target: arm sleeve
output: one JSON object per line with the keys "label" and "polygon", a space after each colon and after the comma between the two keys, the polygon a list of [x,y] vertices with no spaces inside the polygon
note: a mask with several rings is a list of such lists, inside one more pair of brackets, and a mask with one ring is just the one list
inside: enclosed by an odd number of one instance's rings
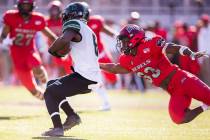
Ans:
{"label": "arm sleeve", "polygon": [[11,26],[11,22],[12,24],[11,19],[11,18],[10,14],[6,12],[3,16],[3,20],[2,23],[6,25]]}
{"label": "arm sleeve", "polygon": [[81,28],[80,24],[79,23],[79,22],[72,20],[70,20],[66,22],[63,24],[63,27],[62,32],[64,33],[67,29],[71,29],[79,33]]}
{"label": "arm sleeve", "polygon": [[[45,18],[43,16],[40,16],[39,20],[35,21],[35,26],[37,24],[38,26],[37,26],[37,31],[40,31],[43,30],[47,25]],[[39,22],[41,22],[39,23]],[[38,24],[39,24],[39,25]]]}
{"label": "arm sleeve", "polygon": [[98,22],[100,30],[103,28],[105,22],[103,17],[99,16],[98,18]]}

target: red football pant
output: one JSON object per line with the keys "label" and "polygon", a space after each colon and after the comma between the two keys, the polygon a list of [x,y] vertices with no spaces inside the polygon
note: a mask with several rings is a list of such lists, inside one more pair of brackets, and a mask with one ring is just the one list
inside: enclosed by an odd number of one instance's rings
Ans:
{"label": "red football pant", "polygon": [[192,98],[202,102],[208,105],[210,105],[210,88],[198,78],[195,76],[185,71],[179,69],[171,80],[167,89],[171,96],[170,98],[169,107],[169,113],[171,118],[174,122],[178,124],[182,122],[185,116],[185,112],[187,108],[188,109],[191,103],[191,100]]}
{"label": "red football pant", "polygon": [[35,79],[32,70],[35,67],[40,67],[41,65],[41,59],[38,53],[36,52],[28,52],[26,56],[26,52],[23,56],[23,53],[21,57],[21,55],[16,55],[19,53],[13,53],[11,54],[14,65],[15,70],[19,79],[24,86],[30,91],[36,89],[37,87],[37,82],[36,84]]}

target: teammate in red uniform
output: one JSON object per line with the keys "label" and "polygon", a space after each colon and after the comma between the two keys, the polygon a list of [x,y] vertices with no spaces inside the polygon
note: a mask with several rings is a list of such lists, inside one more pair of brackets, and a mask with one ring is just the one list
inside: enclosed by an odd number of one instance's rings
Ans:
{"label": "teammate in red uniform", "polygon": [[[62,20],[61,16],[62,8],[62,3],[60,1],[56,0],[50,2],[48,8],[49,6],[49,12],[50,16],[47,21],[47,24],[50,29],[58,36],[60,36],[62,32]],[[70,74],[72,72],[70,68],[71,64],[72,66],[72,61],[70,56],[68,54],[68,56],[61,58],[53,57],[53,62],[55,67],[58,68],[58,76],[62,76],[66,74]]]}
{"label": "teammate in red uniform", "polygon": [[4,22],[3,30],[0,37],[0,42],[1,44],[8,34],[12,41],[12,45],[10,47],[11,55],[16,73],[17,73],[18,77],[22,83],[31,93],[31,94],[40,99],[43,99],[43,93],[41,89],[35,81],[35,77],[42,83],[47,83],[47,73],[42,65],[40,57],[34,45],[34,36],[37,31],[41,31],[48,37],[53,41],[56,39],[56,35],[53,34],[46,26],[44,17],[38,13],[32,12],[35,6],[34,1],[32,0],[17,0],[17,6],[18,10],[10,10],[5,13],[3,17],[3,24]]}
{"label": "teammate in red uniform", "polygon": [[[181,55],[185,55],[190,57],[193,59],[205,56],[205,52],[193,52],[187,47],[179,45],[172,43],[166,43],[164,39],[158,36],[149,39],[145,37],[144,30],[140,27],[133,24],[129,24],[122,29],[118,37],[118,45],[122,53],[123,53],[120,57],[120,61],[117,65],[112,63],[108,64],[101,63],[100,65],[101,69],[108,71],[112,73],[127,73],[132,72],[147,79],[155,85],[164,89],[167,90],[170,95],[169,108],[169,113],[173,121],[178,124],[187,123],[193,120],[197,116],[204,111],[208,109],[208,105],[210,105],[210,88],[195,76],[179,68],[171,63],[166,57],[165,53],[175,53],[179,52]],[[193,98],[204,103],[203,105],[191,110],[189,107],[191,103],[191,98]]]}
{"label": "teammate in red uniform", "polygon": [[[110,63],[112,62],[111,55],[104,47],[103,42],[102,44],[100,33],[103,32],[108,35],[112,37],[116,36],[115,35],[114,31],[108,26],[104,23],[104,19],[100,16],[98,15],[94,15],[89,17],[88,25],[94,32],[96,34],[98,47],[99,57],[98,55],[99,61],[99,62],[106,63]],[[101,88],[95,89],[95,92],[99,94],[100,95],[103,102],[102,110],[108,110],[110,109],[110,105],[109,104],[107,95],[105,90],[102,86]],[[102,71],[103,76],[106,82],[107,82],[112,85],[113,85],[117,82],[117,78],[116,75]]]}
{"label": "teammate in red uniform", "polygon": [[[106,63],[111,63],[112,61],[111,57],[109,53],[104,47],[103,42],[102,44],[100,33],[102,32],[112,37],[116,36],[115,35],[115,32],[108,26],[104,23],[104,19],[100,16],[98,15],[94,15],[89,17],[88,25],[94,32],[96,34],[98,47],[99,55],[99,62]],[[104,72],[102,73],[106,81],[111,84],[115,84],[117,80],[117,79],[116,75],[110,73]]]}

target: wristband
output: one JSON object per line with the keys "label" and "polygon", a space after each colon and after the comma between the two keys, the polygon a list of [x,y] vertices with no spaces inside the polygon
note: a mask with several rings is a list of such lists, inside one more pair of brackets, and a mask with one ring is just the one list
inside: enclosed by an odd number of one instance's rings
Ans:
{"label": "wristband", "polygon": [[184,51],[189,48],[185,46],[181,46],[179,50],[179,53],[184,56]]}
{"label": "wristband", "polygon": [[50,54],[54,56],[59,58],[64,57],[59,55],[55,52],[47,51],[50,53]]}
{"label": "wristband", "polygon": [[190,57],[192,60],[195,60],[195,53],[193,52],[191,52]]}

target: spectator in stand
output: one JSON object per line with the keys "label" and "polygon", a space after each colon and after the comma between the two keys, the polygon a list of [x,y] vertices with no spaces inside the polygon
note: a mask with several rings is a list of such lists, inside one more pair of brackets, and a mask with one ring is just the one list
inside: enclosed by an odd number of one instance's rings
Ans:
{"label": "spectator in stand", "polygon": [[159,21],[157,19],[154,24],[154,30],[153,30],[155,34],[159,35],[165,39],[167,39],[167,33],[166,29],[162,28]]}
{"label": "spectator in stand", "polygon": [[[210,28],[209,19],[209,15],[205,14],[204,13],[201,17],[201,20],[203,25],[200,29],[200,30],[198,34],[198,51],[206,51],[209,56],[210,54],[210,48],[209,44],[210,40]],[[210,86],[210,58],[203,58],[200,60],[201,70],[201,78],[206,84]]]}

